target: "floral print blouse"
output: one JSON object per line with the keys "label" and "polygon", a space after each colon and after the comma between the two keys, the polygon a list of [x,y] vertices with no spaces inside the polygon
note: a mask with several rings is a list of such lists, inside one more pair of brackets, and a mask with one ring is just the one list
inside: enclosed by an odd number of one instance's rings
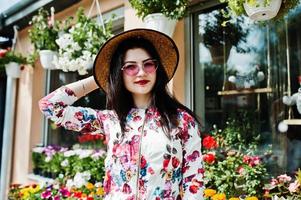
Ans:
{"label": "floral print blouse", "polygon": [[106,137],[107,151],[107,156],[105,160],[105,175],[104,180],[105,200],[196,200],[203,200],[203,184],[204,169],[202,164],[201,145],[200,133],[196,121],[185,111],[179,109],[178,114],[179,123],[178,127],[172,129],[170,140],[165,134],[160,123],[160,115],[156,108],[142,109],[132,108],[128,114],[126,120],[125,132],[122,133],[118,118],[115,112],[111,110],[97,110],[89,108],[70,106],[78,99],[73,91],[66,87],[61,87],[40,100],[39,105],[41,110],[44,114],[58,125],[70,130],[93,134],[102,134]]}

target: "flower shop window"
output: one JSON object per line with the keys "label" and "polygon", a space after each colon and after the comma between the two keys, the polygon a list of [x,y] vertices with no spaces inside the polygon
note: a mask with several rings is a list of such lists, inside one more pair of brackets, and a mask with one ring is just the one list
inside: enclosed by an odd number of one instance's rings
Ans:
{"label": "flower shop window", "polygon": [[[263,24],[255,23],[246,16],[227,18],[222,14],[224,7],[220,6],[211,9],[199,10],[192,14],[193,30],[192,44],[194,45],[193,52],[193,69],[194,75],[193,100],[194,109],[201,118],[204,126],[204,134],[216,130],[221,136],[225,136],[227,141],[231,141],[231,147],[241,150],[244,146],[246,151],[254,150],[258,155],[267,155],[267,169],[270,175],[275,175],[286,172],[292,175],[301,165],[301,122],[301,102],[295,102],[299,107],[295,105],[286,105],[283,101],[283,97],[297,94],[301,84],[301,78],[297,79],[301,74],[301,34],[301,6],[291,11],[286,18],[276,21],[270,21]],[[226,26],[223,25],[227,21]]]}
{"label": "flower shop window", "polygon": [[[82,142],[86,142],[85,139],[80,133],[68,130],[61,127],[57,127],[54,123],[49,120],[45,120],[44,130],[43,132],[44,136],[43,143],[45,145],[57,145],[65,147],[71,147],[75,144]],[[64,85],[86,78],[94,74],[90,68],[87,75],[81,75],[77,72],[65,72],[61,70],[46,70],[46,90],[45,94],[48,94],[58,88]],[[106,98],[105,94],[102,90],[98,89],[85,96],[74,103],[74,107],[75,106],[89,107],[95,109],[105,109],[106,102]],[[102,15],[105,21],[112,17],[112,13],[114,16],[112,23],[112,30],[113,34],[117,34],[123,31],[124,17],[124,7],[120,7]],[[90,144],[90,148],[94,148],[94,146],[98,148],[100,147],[97,142],[92,144]]]}

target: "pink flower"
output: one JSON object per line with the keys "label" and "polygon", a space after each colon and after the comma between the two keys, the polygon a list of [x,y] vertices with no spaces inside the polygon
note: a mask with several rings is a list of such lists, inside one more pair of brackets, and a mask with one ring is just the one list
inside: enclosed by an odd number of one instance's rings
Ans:
{"label": "pink flower", "polygon": [[297,191],[300,186],[299,182],[297,181],[299,180],[295,180],[295,182],[291,183],[290,184],[288,190],[292,193],[297,192]]}
{"label": "pink flower", "polygon": [[241,166],[237,168],[239,169],[237,170],[240,175],[242,175],[244,173],[245,169]]}
{"label": "pink flower", "polygon": [[278,180],[273,178],[270,183],[273,187],[274,186],[278,185]]}
{"label": "pink flower", "polygon": [[255,156],[252,158],[252,162],[255,166],[256,165],[260,164],[260,157],[259,156]]}
{"label": "pink flower", "polygon": [[285,174],[281,175],[280,175],[277,177],[280,183],[283,183],[290,182],[292,178],[289,176]]}
{"label": "pink flower", "polygon": [[63,197],[70,197],[71,195],[70,190],[69,192],[67,188],[62,188],[61,187],[60,192]]}
{"label": "pink flower", "polygon": [[51,191],[48,190],[44,191],[41,195],[42,199],[47,199],[51,197]]}
{"label": "pink flower", "polygon": [[251,167],[255,166],[259,164],[260,164],[260,158],[259,156],[255,156],[251,157],[253,156],[244,155],[243,160],[243,162],[247,164]]}

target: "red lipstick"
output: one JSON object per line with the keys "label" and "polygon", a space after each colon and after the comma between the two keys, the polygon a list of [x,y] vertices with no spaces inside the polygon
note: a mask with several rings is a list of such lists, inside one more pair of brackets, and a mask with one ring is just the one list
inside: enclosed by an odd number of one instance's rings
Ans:
{"label": "red lipstick", "polygon": [[134,82],[135,84],[144,85],[148,83],[149,82],[151,81],[148,80],[141,80]]}

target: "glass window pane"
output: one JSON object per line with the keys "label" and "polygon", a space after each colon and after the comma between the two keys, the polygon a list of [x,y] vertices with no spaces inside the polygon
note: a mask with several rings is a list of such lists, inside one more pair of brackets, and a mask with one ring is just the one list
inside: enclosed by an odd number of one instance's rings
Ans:
{"label": "glass window pane", "polygon": [[[286,20],[272,21],[265,24],[255,23],[247,17],[239,17],[228,19],[223,18],[222,9],[198,12],[193,16],[194,24],[194,36],[193,41],[194,47],[194,100],[195,110],[202,120],[204,125],[203,133],[212,130],[214,125],[223,131],[240,131],[243,137],[240,141],[250,147],[252,142],[259,134],[261,139],[258,148],[259,152],[263,153],[271,145],[274,153],[270,159],[269,171],[274,175],[288,171],[292,173],[301,166],[301,126],[295,124],[300,122],[301,116],[295,105],[291,106],[285,105],[282,100],[283,96],[298,92],[301,83],[298,82],[298,77],[301,73],[301,36],[298,32],[301,28],[301,12],[299,8],[293,11]],[[227,20],[227,25],[222,24]],[[286,126],[283,122],[290,125]]]}

